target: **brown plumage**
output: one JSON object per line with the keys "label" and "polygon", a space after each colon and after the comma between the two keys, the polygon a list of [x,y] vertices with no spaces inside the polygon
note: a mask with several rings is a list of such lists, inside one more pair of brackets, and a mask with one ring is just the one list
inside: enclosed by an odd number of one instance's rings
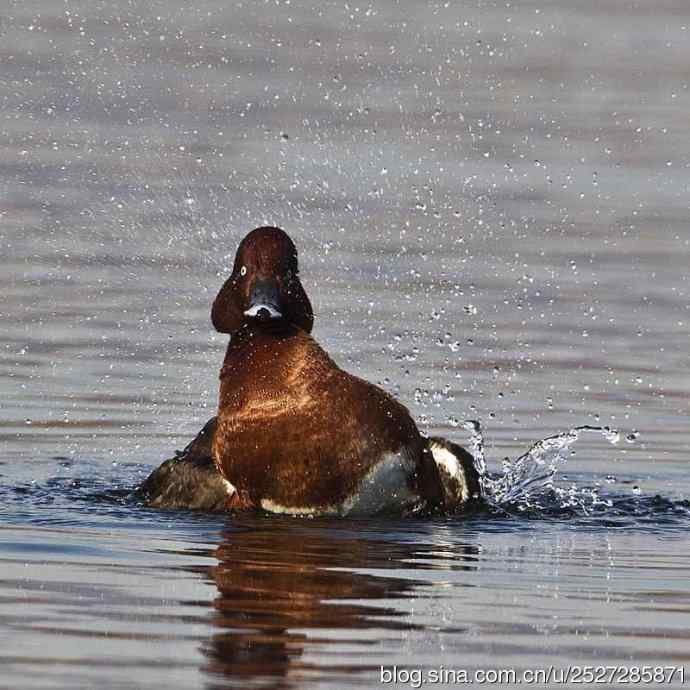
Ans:
{"label": "brown plumage", "polygon": [[213,455],[221,472],[238,490],[247,494],[257,506],[265,499],[284,507],[327,509],[341,504],[355,493],[366,475],[388,454],[401,453],[409,458],[409,488],[431,507],[441,507],[442,495],[437,470],[407,409],[380,389],[341,370],[305,331],[288,325],[284,329],[266,332],[260,327],[247,326],[234,337],[228,347],[221,375],[218,427],[213,446]]}
{"label": "brown plumage", "polygon": [[[341,370],[309,334],[313,323],[313,310],[299,279],[296,248],[288,236],[278,228],[260,228],[250,233],[239,246],[231,278],[226,281],[213,305],[212,320],[217,329],[233,334],[222,366],[217,430],[211,450],[220,473],[255,506],[271,506],[285,511],[343,512],[345,502],[352,501],[378,463],[397,455],[407,474],[400,492],[401,508],[442,507],[442,489],[437,470],[407,409],[382,390]],[[396,501],[396,496],[381,498],[381,511]]]}
{"label": "brown plumage", "polygon": [[[162,466],[147,480],[149,500],[153,505],[178,505],[180,501],[171,485],[177,483],[192,507],[189,478],[196,477],[206,485],[206,501],[217,507],[219,486],[227,492],[226,509],[259,508],[276,512],[347,515],[455,511],[478,496],[478,485],[469,454],[453,444],[439,445],[422,438],[407,409],[383,390],[340,369],[311,336],[313,309],[299,279],[296,247],[281,229],[264,227],[250,232],[239,245],[231,277],[224,283],[212,307],[212,321],[217,330],[232,334],[221,371],[218,414],[211,432],[183,460],[194,467],[188,472],[178,465]],[[450,452],[460,463],[454,466],[452,457],[437,465],[436,452]],[[209,475],[208,450],[219,474]],[[449,477],[447,468],[458,467],[459,477]]]}

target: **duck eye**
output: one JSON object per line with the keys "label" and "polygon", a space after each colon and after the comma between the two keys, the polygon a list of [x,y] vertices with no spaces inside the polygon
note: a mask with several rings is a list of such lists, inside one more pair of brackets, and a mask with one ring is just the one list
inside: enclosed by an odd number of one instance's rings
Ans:
{"label": "duck eye", "polygon": [[246,266],[242,266],[240,270],[240,274],[241,276],[245,276],[247,272],[247,270]]}

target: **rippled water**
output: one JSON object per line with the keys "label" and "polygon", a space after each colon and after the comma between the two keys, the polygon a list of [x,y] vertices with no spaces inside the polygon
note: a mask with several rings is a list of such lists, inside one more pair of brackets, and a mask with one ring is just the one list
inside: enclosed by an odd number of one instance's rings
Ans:
{"label": "rippled water", "polygon": [[[0,18],[0,382],[0,658],[7,687],[377,687],[381,665],[414,668],[533,668],[576,663],[688,665],[690,375],[688,74],[690,11],[685,2],[423,3],[224,3],[60,2],[11,2]],[[316,310],[315,336],[343,366],[385,386],[408,405],[424,430],[468,443],[461,419],[482,420],[493,477],[539,440],[582,424],[620,428],[623,438],[616,446],[585,434],[539,496],[462,520],[352,522],[209,516],[143,509],[128,493],[156,464],[187,442],[213,412],[224,342],[209,326],[209,306],[243,233],[264,222],[284,226],[300,247],[303,281]]]}

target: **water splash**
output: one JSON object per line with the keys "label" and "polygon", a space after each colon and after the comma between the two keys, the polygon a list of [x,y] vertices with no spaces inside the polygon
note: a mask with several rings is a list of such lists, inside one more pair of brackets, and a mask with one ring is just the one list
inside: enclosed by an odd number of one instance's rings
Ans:
{"label": "water splash", "polygon": [[611,444],[617,444],[620,440],[620,434],[617,430],[607,427],[584,425],[572,428],[565,432],[540,440],[530,447],[528,451],[514,460],[504,459],[501,475],[491,476],[487,471],[484,438],[480,423],[474,419],[463,422],[463,428],[470,431],[470,451],[474,457],[483,495],[492,507],[516,507],[520,510],[543,507],[542,502],[546,496],[557,498],[560,508],[578,508],[585,512],[598,505],[609,506],[610,502],[599,497],[597,489],[572,486],[565,488],[554,485],[560,467],[567,462],[572,447],[583,432],[600,434]]}

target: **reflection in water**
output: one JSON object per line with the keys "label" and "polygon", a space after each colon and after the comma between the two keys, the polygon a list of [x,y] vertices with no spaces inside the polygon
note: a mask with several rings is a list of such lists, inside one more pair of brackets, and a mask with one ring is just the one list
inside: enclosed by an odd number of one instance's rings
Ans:
{"label": "reflection in water", "polygon": [[[319,668],[335,675],[374,670],[375,664],[361,663],[366,646],[380,645],[387,631],[401,632],[420,629],[420,625],[410,621],[406,611],[393,605],[396,600],[424,596],[420,589],[431,586],[429,581],[414,577],[411,569],[448,568],[449,561],[453,561],[453,569],[475,570],[480,546],[473,544],[456,545],[408,543],[364,535],[357,531],[357,524],[326,523],[326,529],[319,529],[312,523],[295,530],[295,523],[270,520],[226,532],[215,554],[219,563],[207,570],[220,592],[213,605],[217,611],[214,623],[221,631],[213,636],[203,650],[209,660],[205,670],[214,677],[211,685],[217,688],[218,676],[223,678],[223,686],[245,687],[252,681],[271,679],[269,687],[289,687],[315,667],[303,660],[306,649],[315,646],[321,648]],[[355,661],[340,653],[335,661],[330,663],[322,648],[332,642],[354,647]],[[353,636],[354,630],[374,633]]]}

